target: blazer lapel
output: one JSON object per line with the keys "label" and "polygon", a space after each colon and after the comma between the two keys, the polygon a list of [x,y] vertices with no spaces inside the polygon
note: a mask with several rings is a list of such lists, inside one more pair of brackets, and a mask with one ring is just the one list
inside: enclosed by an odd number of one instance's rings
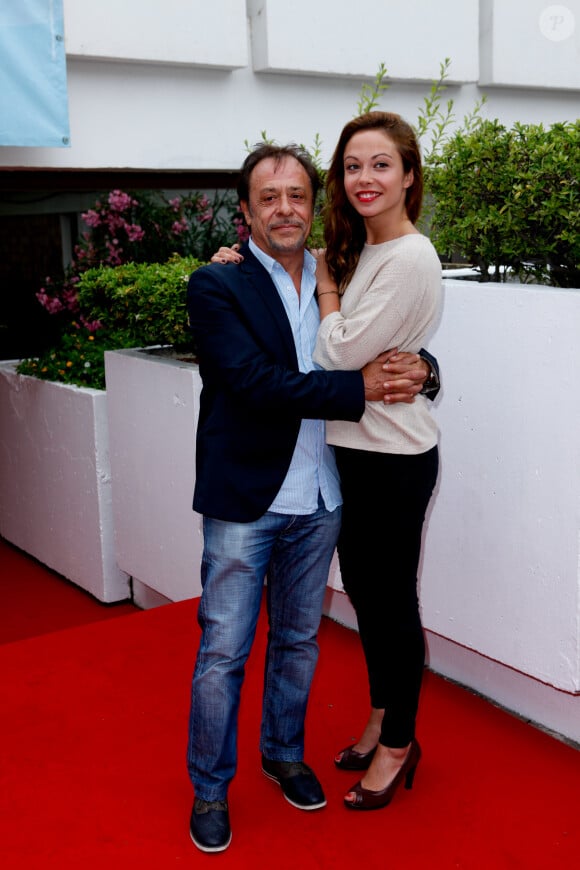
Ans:
{"label": "blazer lapel", "polygon": [[[294,340],[292,332],[284,306],[274,283],[266,270],[248,248],[242,250],[244,259],[238,268],[246,277],[254,288],[265,310],[264,313],[267,319],[265,330],[275,329],[271,333],[273,347],[279,350],[281,342],[286,354],[292,359],[294,365],[298,366]],[[264,334],[269,335],[268,330]]]}

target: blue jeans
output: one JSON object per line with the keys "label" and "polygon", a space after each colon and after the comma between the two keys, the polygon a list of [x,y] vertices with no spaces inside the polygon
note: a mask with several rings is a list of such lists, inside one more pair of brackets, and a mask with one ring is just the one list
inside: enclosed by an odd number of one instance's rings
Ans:
{"label": "blue jeans", "polygon": [[341,507],[331,513],[320,507],[314,514],[303,516],[266,513],[256,522],[236,523],[204,518],[204,547],[201,569],[202,594],[198,611],[198,619],[202,632],[192,684],[188,753],[188,769],[197,797],[209,801],[226,799],[228,786],[235,773],[238,713],[245,666],[254,639],[266,576],[266,599],[269,624],[263,695],[260,752],[270,759],[281,761],[302,761],[304,752],[304,722],[311,683],[318,656],[317,636],[330,564],[340,529]]}

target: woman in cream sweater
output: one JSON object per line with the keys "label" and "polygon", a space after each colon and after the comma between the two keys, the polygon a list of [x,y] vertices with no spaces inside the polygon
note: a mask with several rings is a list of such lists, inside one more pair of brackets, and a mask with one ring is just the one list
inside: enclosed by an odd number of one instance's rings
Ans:
{"label": "woman in cream sweater", "polygon": [[[426,398],[419,394],[412,402],[395,404],[369,403],[360,422],[327,422],[327,439],[335,448],[343,495],[343,518],[338,550],[342,580],[356,613],[369,676],[370,713],[358,743],[343,749],[334,760],[339,768],[364,772],[343,800],[352,809],[374,809],[387,806],[402,781],[410,789],[421,753],[414,731],[425,659],[425,648],[417,595],[417,575],[425,513],[436,482],[438,470],[438,432]],[[327,204],[325,216],[326,251],[317,253],[317,284],[321,323],[313,359],[325,369],[359,369],[389,346],[416,353],[425,343],[440,309],[441,265],[431,242],[416,229],[423,193],[420,150],[413,129],[395,113],[371,112],[348,123],[341,133],[327,177]]]}

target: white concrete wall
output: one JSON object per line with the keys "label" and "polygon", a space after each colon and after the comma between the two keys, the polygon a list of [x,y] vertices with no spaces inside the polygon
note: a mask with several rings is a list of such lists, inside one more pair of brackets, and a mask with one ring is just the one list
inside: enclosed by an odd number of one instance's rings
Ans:
{"label": "white concrete wall", "polygon": [[480,69],[479,82],[484,86],[515,86],[519,87],[576,91],[580,90],[580,66],[579,57],[580,35],[580,1],[572,0],[557,4],[539,0],[481,0],[480,43]]}
{"label": "white concrete wall", "polygon": [[244,141],[257,142],[262,131],[281,142],[296,140],[310,147],[320,134],[324,161],[328,159],[342,125],[355,114],[362,81],[371,82],[381,62],[385,63],[393,83],[380,102],[413,122],[443,59],[451,58],[450,85],[444,97],[455,99],[455,116],[461,120],[484,92],[489,98],[483,114],[507,123],[575,120],[579,114],[580,72],[580,0],[565,0],[563,17],[545,12],[553,7],[545,0],[406,0],[359,0],[354,6],[332,0],[212,0],[99,0],[64,0],[71,134],[71,148],[1,148],[0,160],[4,166],[210,170],[237,170],[246,153]]}
{"label": "white concrete wall", "polygon": [[210,3],[197,3],[186,0],[101,0],[97,3],[79,0],[64,0],[67,57],[150,64],[155,63],[230,70],[248,65],[248,55],[245,37],[246,13],[244,0],[214,0]]}
{"label": "white concrete wall", "polygon": [[[580,694],[580,392],[575,384],[580,366],[580,291],[541,287],[445,280],[442,317],[427,346],[440,360],[444,385],[432,408],[440,429],[441,464],[438,484],[426,522],[420,580],[420,596],[424,625],[429,633],[566,692]],[[355,626],[354,614],[346,602],[329,595],[328,611],[340,621]],[[335,562],[329,585],[340,590],[340,573]]]}
{"label": "white concrete wall", "polygon": [[[580,291],[445,280],[442,317],[428,345],[442,363],[443,387],[432,409],[440,428],[441,467],[438,485],[426,523],[420,578],[420,597],[430,668],[479,692],[529,720],[580,743],[580,391],[576,380],[580,367]],[[353,628],[357,620],[346,596],[340,592],[340,572],[334,563],[324,612]]]}
{"label": "white concrete wall", "polygon": [[580,364],[580,291],[508,284],[483,284],[446,280],[442,319],[428,346],[439,358],[443,372],[443,390],[433,409],[440,427],[441,473],[426,532],[421,582],[421,600],[427,629],[567,692],[580,692],[580,392],[577,381]]}

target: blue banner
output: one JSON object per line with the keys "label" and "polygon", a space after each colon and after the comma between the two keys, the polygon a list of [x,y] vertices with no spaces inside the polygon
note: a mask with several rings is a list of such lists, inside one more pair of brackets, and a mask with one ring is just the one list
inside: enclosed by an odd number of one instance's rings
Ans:
{"label": "blue banner", "polygon": [[64,31],[63,0],[0,0],[0,146],[66,147],[70,145]]}

